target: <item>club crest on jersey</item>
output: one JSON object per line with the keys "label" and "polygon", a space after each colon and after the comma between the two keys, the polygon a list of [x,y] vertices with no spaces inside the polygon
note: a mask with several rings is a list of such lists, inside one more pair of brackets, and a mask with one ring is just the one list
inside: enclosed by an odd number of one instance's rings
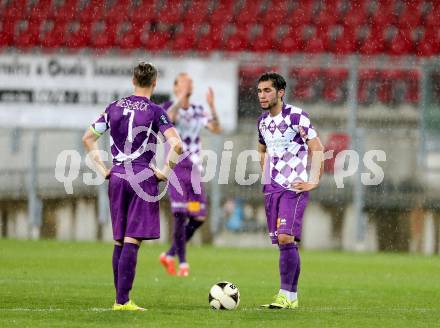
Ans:
{"label": "club crest on jersey", "polygon": [[271,121],[269,125],[269,129],[268,127],[269,131],[273,134],[275,132],[276,128],[276,123],[273,121]]}
{"label": "club crest on jersey", "polygon": [[288,127],[287,123],[283,120],[278,126],[279,131],[283,134],[284,134],[284,133],[288,128]]}
{"label": "club crest on jersey", "polygon": [[265,135],[264,134],[267,128],[265,123],[264,122],[260,124],[260,128],[261,134]]}
{"label": "club crest on jersey", "polygon": [[162,124],[168,124],[168,121],[165,115],[163,113],[160,117],[160,120]]}

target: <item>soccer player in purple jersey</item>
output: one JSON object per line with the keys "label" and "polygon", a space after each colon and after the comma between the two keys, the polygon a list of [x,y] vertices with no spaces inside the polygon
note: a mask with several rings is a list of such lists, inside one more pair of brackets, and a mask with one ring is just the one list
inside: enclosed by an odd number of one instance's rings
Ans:
{"label": "soccer player in purple jersey", "polygon": [[[182,151],[181,141],[176,130],[163,109],[152,102],[150,98],[156,85],[157,69],[149,63],[141,63],[134,68],[133,79],[134,95],[121,99],[110,104],[84,135],[83,142],[87,152],[91,152],[92,158],[100,172],[109,180],[109,196],[113,233],[115,243],[112,260],[114,277],[114,284],[116,291],[116,301],[113,306],[113,310],[141,311],[145,309],[138,306],[128,297],[134,280],[137,260],[137,254],[142,240],[156,239],[160,237],[158,190],[159,181],[166,180]],[[162,133],[171,146],[167,158],[167,162],[163,170],[157,169],[153,164],[158,131]],[[107,169],[98,152],[97,139],[110,128],[110,139],[113,164],[111,171]],[[133,187],[134,182],[140,190]]]}
{"label": "soccer player in purple jersey", "polygon": [[[265,73],[258,79],[258,97],[263,113],[258,120],[260,163],[266,180],[263,189],[269,235],[273,244],[278,244],[280,255],[279,261],[280,289],[273,302],[262,306],[273,309],[292,309],[298,307],[297,288],[300,271],[300,259],[298,249],[298,244],[301,239],[301,235],[303,216],[309,197],[309,191],[317,187],[323,170],[323,147],[320,140],[307,115],[303,110],[283,102],[283,97],[285,93],[286,83],[283,77],[276,73]],[[311,161],[310,178],[307,171],[308,155],[309,150],[312,155]]]}
{"label": "soccer player in purple jersey", "polygon": [[200,182],[201,166],[199,155],[201,149],[200,140],[200,131],[205,127],[213,133],[220,133],[221,129],[214,102],[214,95],[212,89],[208,88],[207,101],[211,112],[206,113],[203,107],[190,102],[192,91],[192,80],[187,73],[181,73],[176,78],[174,84],[174,93],[176,100],[167,102],[163,105],[183,140],[184,159],[175,166],[174,171],[183,190],[182,195],[173,185],[169,185],[169,196],[174,219],[173,244],[167,252],[160,255],[160,261],[170,275],[175,275],[174,256],[178,256],[179,264],[178,276],[189,276],[189,266],[186,260],[186,243],[190,240],[194,233],[203,223],[206,217],[206,197]]}

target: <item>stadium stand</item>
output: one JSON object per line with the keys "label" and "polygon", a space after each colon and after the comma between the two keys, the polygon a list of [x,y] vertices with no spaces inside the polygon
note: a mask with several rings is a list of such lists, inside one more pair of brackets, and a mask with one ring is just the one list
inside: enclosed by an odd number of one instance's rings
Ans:
{"label": "stadium stand", "polygon": [[[293,2],[282,0],[203,1],[199,0],[189,1],[158,0],[154,1],[56,0],[15,0],[0,2],[1,20],[1,47],[17,47],[24,50],[34,47],[84,49],[134,49],[191,51],[195,48],[201,50],[206,46],[206,50],[239,51],[328,53],[343,54],[349,53],[430,56],[440,53],[440,36],[438,32],[440,24],[440,2],[418,0],[406,2],[398,0],[376,1],[358,0],[354,1],[338,0],[319,1],[307,0]],[[138,30],[143,30],[146,23],[149,38],[120,43],[129,32],[136,35],[130,39],[136,40]],[[221,34],[214,45],[206,44],[206,34]],[[62,34],[73,35],[69,42],[63,43]]]}
{"label": "stadium stand", "polygon": [[[153,1],[69,0],[9,0],[0,2],[0,50],[17,49],[22,52],[35,50],[49,52],[64,50],[68,52],[91,51],[102,53],[113,51],[128,53],[138,50],[180,53],[190,52],[209,53],[215,51],[238,53],[247,52],[293,54],[300,53],[345,55],[349,54],[429,57],[440,54],[440,2],[420,0],[410,1],[391,0],[381,1],[356,0],[298,1],[276,0],[207,1],[201,0],[157,0]],[[376,101],[389,105],[395,105],[401,102],[417,103],[419,75],[415,70],[362,71],[359,86],[359,100],[363,105]],[[347,71],[336,69],[320,70],[304,68],[289,73],[294,82],[292,91],[295,98],[301,102],[311,102],[319,98],[331,104],[341,104],[345,99],[344,91],[348,76]],[[252,71],[250,76],[241,76],[245,80],[255,77]],[[380,90],[375,90],[380,83]]]}

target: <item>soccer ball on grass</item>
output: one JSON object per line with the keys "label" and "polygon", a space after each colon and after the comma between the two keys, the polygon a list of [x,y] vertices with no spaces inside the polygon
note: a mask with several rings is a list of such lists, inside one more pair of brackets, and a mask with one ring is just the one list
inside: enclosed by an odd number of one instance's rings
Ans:
{"label": "soccer ball on grass", "polygon": [[209,303],[212,309],[221,310],[233,310],[237,308],[240,302],[240,293],[238,287],[234,284],[226,281],[222,281],[215,284],[211,287],[209,294]]}

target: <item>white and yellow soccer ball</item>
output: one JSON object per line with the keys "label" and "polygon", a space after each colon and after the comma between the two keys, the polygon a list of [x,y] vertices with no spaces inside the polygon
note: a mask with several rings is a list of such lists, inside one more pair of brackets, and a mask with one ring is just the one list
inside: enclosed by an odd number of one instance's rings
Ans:
{"label": "white and yellow soccer ball", "polygon": [[239,305],[240,301],[240,293],[238,287],[234,284],[226,281],[222,281],[215,284],[211,287],[209,294],[209,303],[212,309],[221,310],[232,310],[236,309]]}

